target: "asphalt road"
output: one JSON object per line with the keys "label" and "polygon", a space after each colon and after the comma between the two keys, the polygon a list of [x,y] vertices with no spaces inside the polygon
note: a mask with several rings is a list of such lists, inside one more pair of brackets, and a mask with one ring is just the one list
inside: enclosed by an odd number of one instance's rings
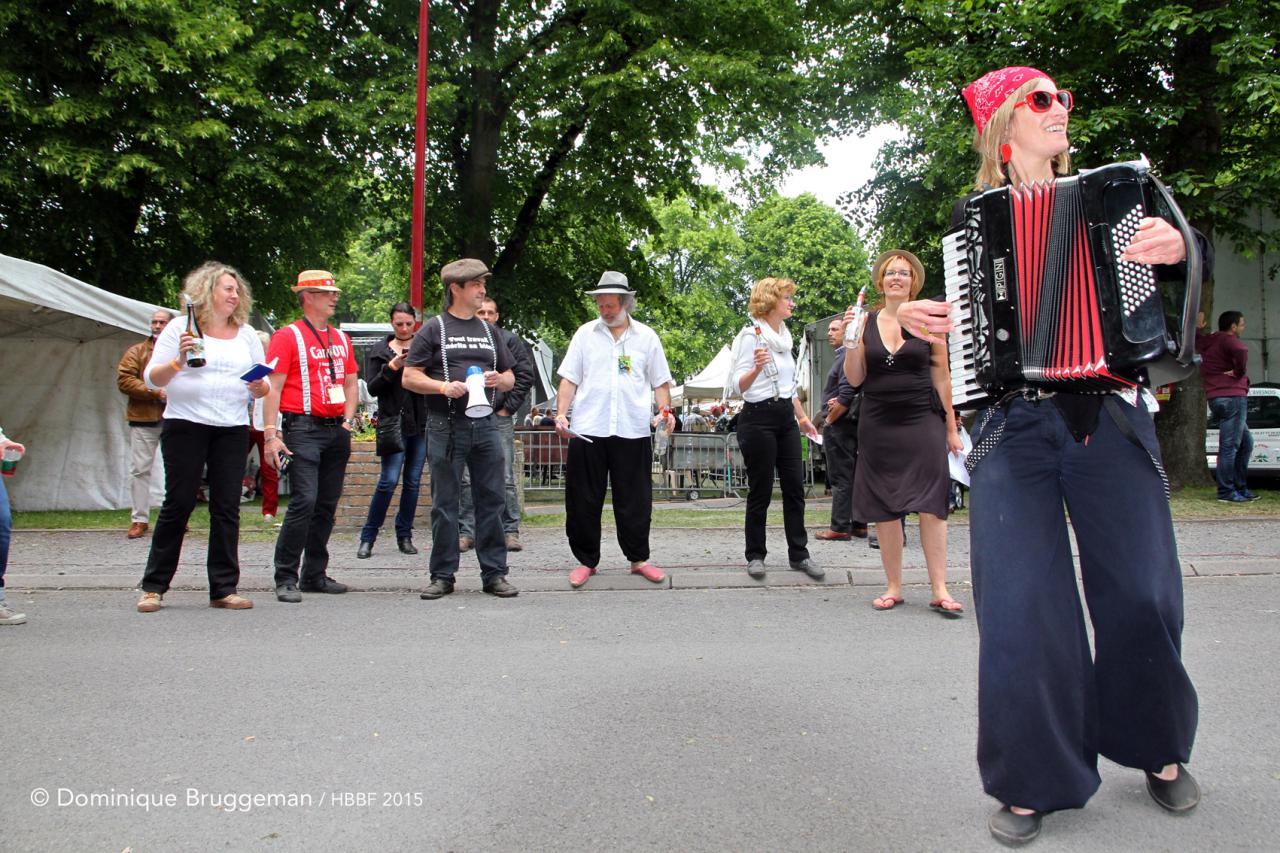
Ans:
{"label": "asphalt road", "polygon": [[[949,622],[925,608],[927,589],[910,589],[907,606],[886,614],[871,611],[863,587],[528,593],[510,601],[466,593],[430,603],[408,594],[365,593],[280,605],[262,595],[252,612],[210,611],[203,591],[173,592],[157,615],[137,615],[130,590],[11,590],[10,598],[33,617],[28,625],[0,629],[0,657],[4,662],[4,784],[0,788],[0,849],[9,850],[683,850],[995,850],[984,823],[995,804],[982,794],[974,760],[976,627],[972,616]],[[1280,830],[1280,720],[1275,662],[1280,636],[1280,575],[1188,577],[1185,657],[1201,697],[1201,727],[1192,767],[1203,784],[1204,802],[1191,817],[1169,817],[1148,800],[1139,773],[1104,763],[1102,787],[1087,809],[1047,817],[1036,851],[1275,850]]]}

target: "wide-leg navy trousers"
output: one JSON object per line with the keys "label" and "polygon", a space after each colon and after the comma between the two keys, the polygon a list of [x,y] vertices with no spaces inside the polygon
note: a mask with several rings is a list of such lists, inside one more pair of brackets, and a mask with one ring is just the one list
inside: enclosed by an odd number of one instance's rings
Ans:
{"label": "wide-leg navy trousers", "polygon": [[[1159,464],[1160,454],[1150,414],[1118,399],[1117,412],[1128,421],[1141,447],[1125,436],[1106,407],[1087,442],[1075,442],[1053,400],[1032,402],[1019,398],[979,419],[974,446],[999,433],[999,442],[977,464],[972,476],[971,543],[975,606],[980,633],[978,761],[985,791],[1003,803],[1045,811],[1082,807],[1098,787],[1097,755],[1129,767],[1151,770],[1189,759],[1197,724],[1197,696],[1181,661],[1182,583],[1170,512]],[[1064,506],[1077,537],[1084,597],[1095,636],[1092,656],[1077,584]]]}

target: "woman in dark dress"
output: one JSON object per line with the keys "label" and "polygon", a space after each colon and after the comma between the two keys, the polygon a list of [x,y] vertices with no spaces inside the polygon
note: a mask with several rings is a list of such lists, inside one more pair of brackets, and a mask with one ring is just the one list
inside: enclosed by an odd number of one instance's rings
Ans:
{"label": "woman in dark dress", "polygon": [[880,255],[873,268],[873,283],[884,295],[884,307],[870,315],[861,342],[845,344],[844,370],[849,383],[861,387],[863,396],[858,433],[859,457],[853,488],[853,517],[875,523],[888,587],[872,604],[878,610],[890,610],[902,602],[902,559],[904,536],[900,518],[917,511],[932,593],[930,607],[948,616],[958,617],[964,608],[950,596],[946,586],[946,546],[949,487],[948,451],[960,452],[961,446],[952,410],[950,377],[946,343],[930,344],[903,331],[896,310],[917,295],[924,283],[924,270],[919,260],[910,252],[895,250]]}

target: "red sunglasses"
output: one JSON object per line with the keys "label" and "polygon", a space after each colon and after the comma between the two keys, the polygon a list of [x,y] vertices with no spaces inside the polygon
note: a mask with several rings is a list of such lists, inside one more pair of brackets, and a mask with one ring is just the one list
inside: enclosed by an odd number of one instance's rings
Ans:
{"label": "red sunglasses", "polygon": [[1069,112],[1073,110],[1074,101],[1072,93],[1066,90],[1060,90],[1053,93],[1042,90],[1035,90],[1026,95],[1024,101],[1015,104],[1015,108],[1028,105],[1034,112],[1041,113],[1049,111],[1055,99],[1059,103]]}

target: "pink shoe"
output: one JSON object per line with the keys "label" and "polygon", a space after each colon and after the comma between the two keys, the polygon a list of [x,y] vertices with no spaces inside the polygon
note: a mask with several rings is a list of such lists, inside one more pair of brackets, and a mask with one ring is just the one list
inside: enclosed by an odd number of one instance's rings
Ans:
{"label": "pink shoe", "polygon": [[580,565],[571,571],[569,577],[570,586],[576,589],[582,587],[592,575],[596,574],[596,569]]}
{"label": "pink shoe", "polygon": [[660,583],[666,579],[666,575],[662,570],[651,563],[646,562],[637,567],[632,568],[632,573],[641,575],[646,579],[654,583]]}

